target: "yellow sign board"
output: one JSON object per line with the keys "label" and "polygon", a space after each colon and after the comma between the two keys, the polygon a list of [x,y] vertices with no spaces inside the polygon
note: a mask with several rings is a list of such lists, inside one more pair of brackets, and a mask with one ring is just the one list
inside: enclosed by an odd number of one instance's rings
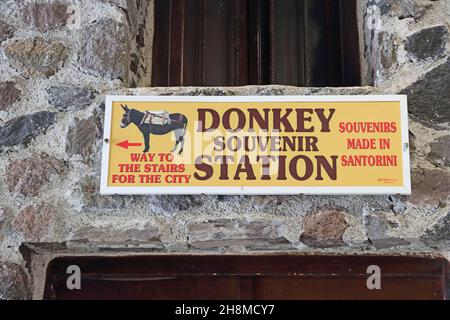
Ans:
{"label": "yellow sign board", "polygon": [[108,96],[106,106],[101,189],[101,194],[411,194],[410,182],[407,105],[406,96],[297,96],[267,97],[214,97]]}

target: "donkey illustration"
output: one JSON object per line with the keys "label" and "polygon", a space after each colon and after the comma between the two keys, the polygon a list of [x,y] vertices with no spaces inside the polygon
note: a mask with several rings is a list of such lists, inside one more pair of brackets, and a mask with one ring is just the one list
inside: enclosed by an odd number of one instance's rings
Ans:
{"label": "donkey illustration", "polygon": [[127,105],[120,105],[125,112],[122,118],[120,127],[125,128],[131,123],[135,124],[142,133],[144,138],[145,148],[142,152],[147,153],[150,149],[150,134],[159,135],[164,135],[174,131],[176,143],[171,152],[174,153],[180,144],[179,154],[182,154],[185,141],[184,139],[188,122],[187,116],[177,113],[169,115],[170,123],[163,125],[157,125],[151,124],[145,121],[146,113],[133,109],[129,109]]}

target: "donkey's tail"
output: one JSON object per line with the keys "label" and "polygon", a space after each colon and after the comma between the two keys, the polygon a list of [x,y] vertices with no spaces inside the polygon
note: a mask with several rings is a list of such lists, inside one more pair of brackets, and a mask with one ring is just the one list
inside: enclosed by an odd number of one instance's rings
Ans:
{"label": "donkey's tail", "polygon": [[186,117],[186,121],[183,126],[182,137],[184,139],[187,129],[187,127],[188,121]]}
{"label": "donkey's tail", "polygon": [[187,128],[187,126],[189,121],[187,117],[184,115],[182,115],[181,123],[182,121],[183,123],[183,137],[186,132]]}
{"label": "donkey's tail", "polygon": [[185,141],[185,136],[187,129],[188,120],[185,116],[186,121],[183,125],[183,129],[181,137],[180,136],[181,142],[181,147],[179,153],[181,155],[183,153]]}

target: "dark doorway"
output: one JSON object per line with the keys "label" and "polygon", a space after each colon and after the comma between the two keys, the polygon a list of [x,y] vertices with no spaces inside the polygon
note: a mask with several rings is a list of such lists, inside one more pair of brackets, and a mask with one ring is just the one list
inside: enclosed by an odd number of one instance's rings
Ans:
{"label": "dark doorway", "polygon": [[[215,255],[211,256],[199,255],[162,255],[123,257],[68,257],[55,259],[48,265],[44,299],[290,299],[445,299],[448,282],[448,266],[446,259],[399,256],[309,256],[287,254],[283,255]],[[69,265],[78,265],[81,270],[81,290],[68,290],[66,284],[68,275],[66,271]],[[381,270],[381,290],[369,290],[367,286],[367,268],[373,265],[379,266]]]}
{"label": "dark doorway", "polygon": [[357,14],[357,0],[155,0],[155,28],[153,52],[152,86],[225,86],[278,84],[300,86],[355,86],[361,84],[360,71]]}

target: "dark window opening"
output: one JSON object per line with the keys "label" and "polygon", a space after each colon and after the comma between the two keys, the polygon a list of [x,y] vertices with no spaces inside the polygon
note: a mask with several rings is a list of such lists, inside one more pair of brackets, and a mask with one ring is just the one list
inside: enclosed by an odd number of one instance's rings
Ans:
{"label": "dark window opening", "polygon": [[[285,300],[315,299],[446,299],[449,281],[448,262],[442,258],[406,256],[375,256],[297,255],[290,254],[264,255],[164,255],[101,257],[64,257],[55,259],[50,262],[47,269],[44,299],[207,299]],[[81,290],[70,290],[67,286],[68,277],[67,268],[74,265],[79,266],[81,271]],[[367,286],[367,281],[373,271],[368,272],[368,267],[376,265],[381,269],[381,290],[370,290]]]}
{"label": "dark window opening", "polygon": [[155,28],[153,52],[152,86],[227,86],[276,84],[300,86],[355,86],[361,84],[356,0],[155,0]]}

